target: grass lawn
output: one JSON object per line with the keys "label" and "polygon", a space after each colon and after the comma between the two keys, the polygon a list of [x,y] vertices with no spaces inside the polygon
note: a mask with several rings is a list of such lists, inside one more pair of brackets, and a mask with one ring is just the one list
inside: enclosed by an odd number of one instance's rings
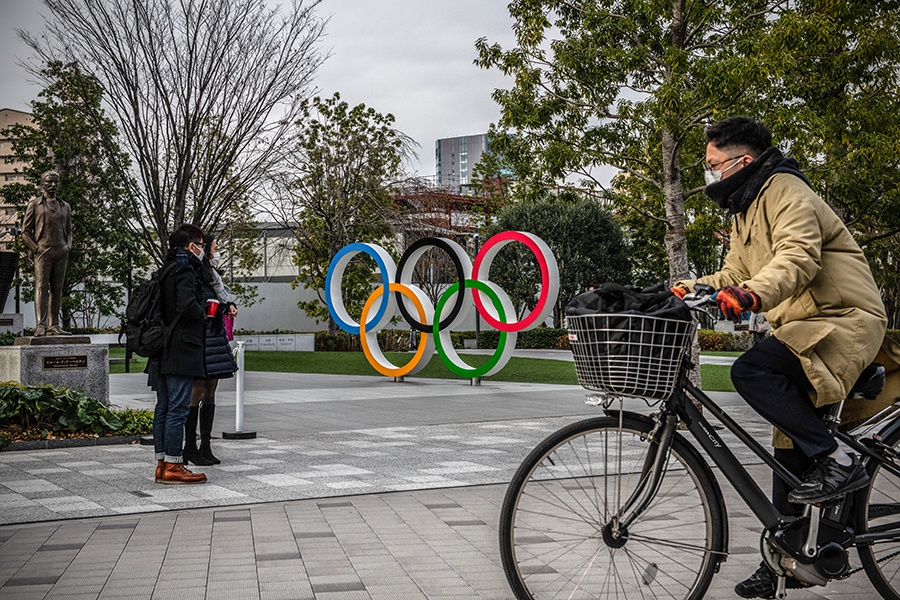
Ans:
{"label": "grass lawn", "polygon": [[[249,351],[244,354],[246,371],[258,371],[358,375],[377,375],[361,352],[275,352]],[[485,380],[537,383],[578,385],[573,363],[566,361],[525,358],[513,358],[499,373]],[[730,367],[717,365],[701,365],[701,372],[704,389],[708,391],[734,391],[730,378]],[[458,378],[448,370],[439,357],[435,356],[423,370],[409,377],[452,379]],[[386,353],[386,357],[399,367],[413,355],[405,353]],[[489,356],[465,354],[463,358],[469,365],[476,366],[483,364]],[[136,357],[137,361],[132,363],[130,372],[142,372],[147,359]],[[124,358],[124,348],[110,348],[110,356],[114,358]],[[114,364],[110,366],[110,373],[125,373],[124,364]],[[741,353],[709,353],[714,355],[737,356]]]}

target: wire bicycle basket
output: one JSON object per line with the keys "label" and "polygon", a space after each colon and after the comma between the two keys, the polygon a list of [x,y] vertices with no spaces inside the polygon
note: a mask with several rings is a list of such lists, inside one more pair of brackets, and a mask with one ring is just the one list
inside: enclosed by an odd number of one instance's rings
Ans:
{"label": "wire bicycle basket", "polygon": [[690,346],[696,326],[694,322],[620,313],[568,316],[569,341],[573,352],[579,383],[587,389],[622,396],[662,400],[671,397],[677,382],[684,355]]}

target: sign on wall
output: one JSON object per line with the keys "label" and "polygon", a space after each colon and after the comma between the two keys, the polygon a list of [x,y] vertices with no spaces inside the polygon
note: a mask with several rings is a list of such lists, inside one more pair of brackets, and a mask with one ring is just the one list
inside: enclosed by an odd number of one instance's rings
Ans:
{"label": "sign on wall", "polygon": [[[507,231],[493,236],[482,246],[473,263],[459,243],[446,238],[424,238],[411,245],[396,265],[385,249],[375,244],[355,243],[347,245],[336,254],[329,265],[325,287],[325,300],[331,316],[339,327],[348,333],[360,335],[362,348],[369,362],[377,372],[386,376],[399,377],[417,372],[426,366],[435,352],[453,373],[466,379],[494,375],[507,364],[515,348],[518,332],[533,329],[545,321],[555,306],[559,289],[559,274],[556,260],[548,245],[537,236],[527,232]],[[508,294],[488,278],[492,262],[501,249],[511,243],[523,243],[534,255],[541,272],[541,282],[536,308],[519,320],[515,320],[515,310]],[[450,332],[460,326],[473,307],[484,321],[500,332],[497,350],[484,365],[473,367],[464,362],[452,345]],[[360,253],[370,256],[375,262],[382,276],[382,284],[372,292],[364,305],[359,323],[351,318],[343,303],[341,288],[344,271],[352,259]],[[450,256],[458,279],[441,294],[435,307],[420,287],[411,282],[417,261],[431,248],[438,248]],[[416,353],[405,365],[396,366],[387,359],[378,345],[377,334],[397,315],[397,309],[410,327],[421,333]]]}

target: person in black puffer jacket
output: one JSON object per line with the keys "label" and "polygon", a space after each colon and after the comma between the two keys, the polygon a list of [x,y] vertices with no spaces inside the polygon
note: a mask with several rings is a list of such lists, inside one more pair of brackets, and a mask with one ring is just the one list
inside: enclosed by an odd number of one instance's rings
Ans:
{"label": "person in black puffer jacket", "polygon": [[[207,233],[204,238],[205,246],[205,253],[200,270],[203,300],[218,300],[218,308],[214,316],[208,317],[206,322],[205,355],[206,378],[194,380],[188,416],[185,425],[185,441],[184,454],[185,460],[197,465],[205,466],[219,464],[220,460],[212,453],[210,443],[215,412],[215,393],[220,379],[232,377],[237,368],[225,331],[223,318],[226,313],[233,315],[237,312],[233,302],[217,294],[216,289],[223,290],[220,279],[214,268],[213,262],[217,261],[218,255],[216,240]],[[197,426],[199,420],[200,430],[200,447],[197,446]]]}

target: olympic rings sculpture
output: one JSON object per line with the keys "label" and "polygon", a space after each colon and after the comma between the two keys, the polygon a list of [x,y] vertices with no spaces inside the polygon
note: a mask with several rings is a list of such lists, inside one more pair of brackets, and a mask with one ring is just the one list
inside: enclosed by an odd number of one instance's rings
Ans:
{"label": "olympic rings sculpture", "polygon": [[[555,257],[547,244],[531,232],[507,231],[493,236],[482,246],[473,263],[458,242],[445,238],[423,238],[410,245],[396,266],[386,249],[374,244],[352,243],[338,251],[329,265],[325,286],[325,299],[330,315],[340,328],[352,334],[359,334],[363,351],[370,364],[382,375],[398,377],[418,372],[427,365],[436,350],[450,371],[461,377],[472,378],[493,375],[504,367],[512,356],[518,332],[533,329],[546,320],[555,306],[559,289],[559,272]],[[493,260],[504,246],[515,242],[524,244],[534,255],[541,273],[541,284],[536,307],[521,320],[515,320],[515,310],[509,296],[488,278]],[[464,362],[452,345],[450,331],[459,327],[470,312],[473,305],[485,322],[500,332],[498,348],[484,365],[473,367]],[[359,324],[350,317],[343,302],[341,284],[346,267],[357,254],[365,254],[373,259],[381,274],[382,282],[365,301]],[[430,248],[438,248],[450,256],[458,279],[441,294],[435,306],[420,287],[412,283],[412,275],[417,263]],[[377,335],[394,317],[398,308],[405,321],[415,330],[421,332],[416,353],[405,365],[396,366],[387,359],[378,344]]]}

